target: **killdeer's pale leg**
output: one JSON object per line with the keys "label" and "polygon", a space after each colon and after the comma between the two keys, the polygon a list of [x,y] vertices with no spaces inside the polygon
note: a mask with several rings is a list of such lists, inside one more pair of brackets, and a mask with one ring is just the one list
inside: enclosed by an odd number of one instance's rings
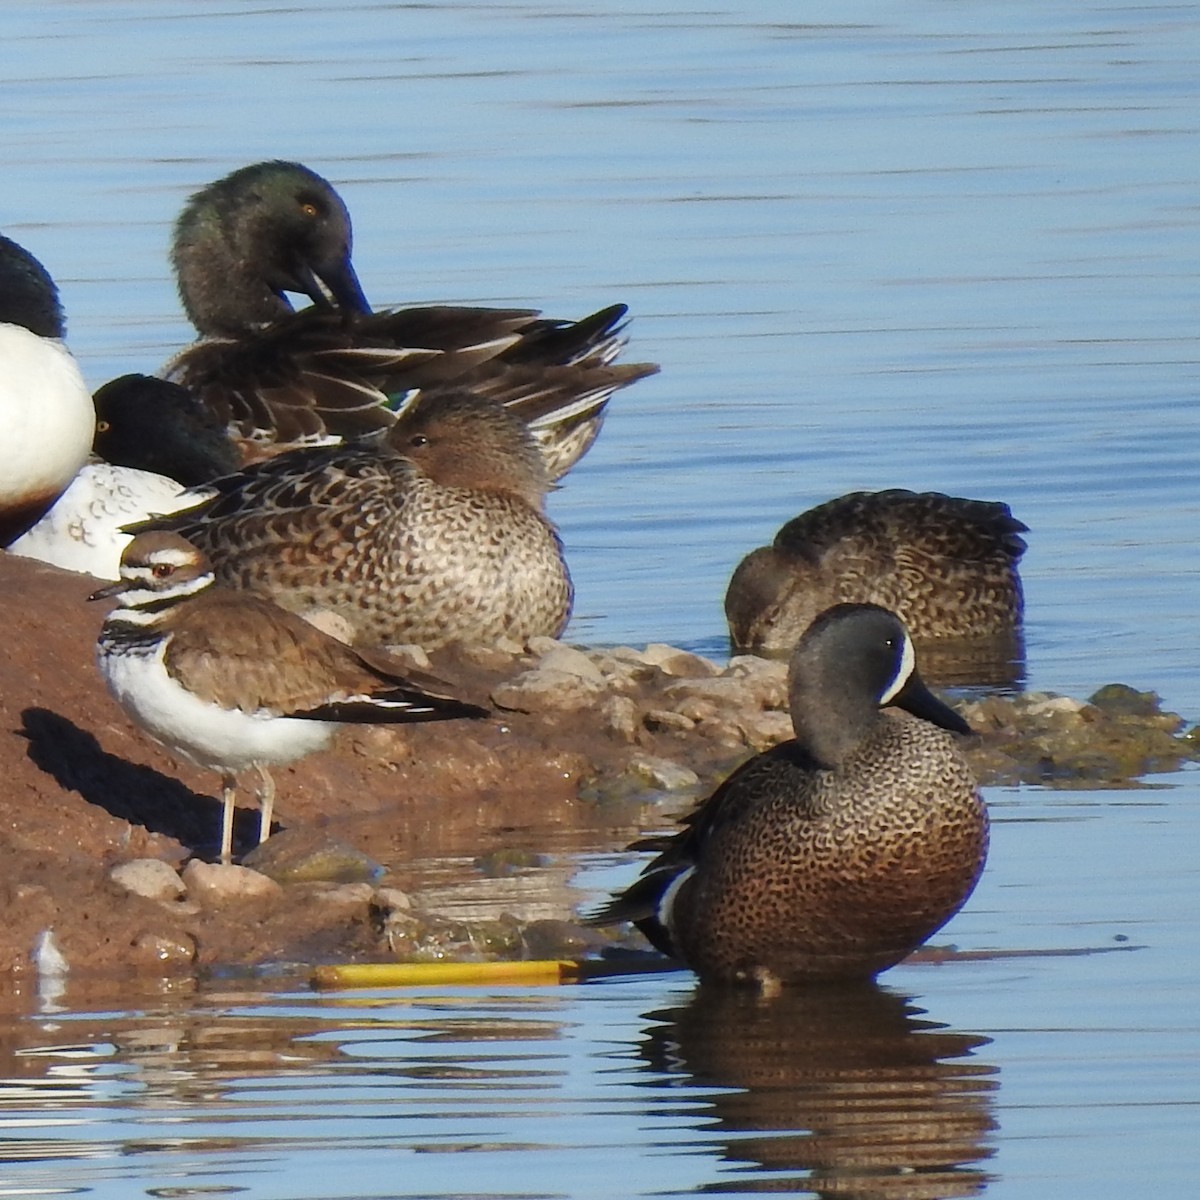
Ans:
{"label": "killdeer's pale leg", "polygon": [[225,774],[222,779],[223,803],[221,848],[220,855],[220,861],[224,866],[232,863],[232,846],[233,828],[236,800],[236,776]]}
{"label": "killdeer's pale leg", "polygon": [[261,780],[261,786],[258,792],[260,807],[260,817],[259,840],[260,845],[270,836],[275,790],[275,784],[272,776],[265,766],[259,765],[257,769]]}

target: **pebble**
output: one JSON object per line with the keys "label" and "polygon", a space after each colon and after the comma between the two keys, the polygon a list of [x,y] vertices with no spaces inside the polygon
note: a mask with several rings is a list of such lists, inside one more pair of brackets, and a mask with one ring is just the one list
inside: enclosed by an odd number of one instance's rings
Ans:
{"label": "pebble", "polygon": [[667,675],[683,678],[704,678],[721,674],[721,669],[716,663],[701,656],[661,643],[650,643],[640,654],[640,660],[649,665],[658,667]]}
{"label": "pebble", "polygon": [[375,901],[375,890],[369,882],[343,884],[318,890],[314,893],[316,900],[324,904],[337,905],[347,907],[365,906]]}
{"label": "pebble", "polygon": [[528,713],[571,711],[590,706],[604,686],[603,678],[596,669],[599,682],[562,670],[537,667],[495,687],[491,694],[492,701],[498,708]]}
{"label": "pebble", "polygon": [[189,969],[195,961],[197,954],[195,942],[187,935],[143,933],[132,942],[133,959],[140,964],[157,966],[161,969]]}
{"label": "pebble", "polygon": [[372,883],[384,874],[384,867],[355,847],[329,837],[316,828],[297,826],[277,833],[243,857],[243,864],[281,884],[325,882],[337,884]]}
{"label": "pebble", "polygon": [[110,879],[127,892],[158,901],[172,901],[182,896],[186,890],[185,885],[176,871],[167,863],[158,859],[142,858],[119,864],[110,871]]}
{"label": "pebble", "polygon": [[634,742],[639,725],[637,704],[630,698],[622,695],[610,695],[603,703],[600,711],[604,726],[614,735],[627,742]]}
{"label": "pebble", "polygon": [[681,791],[697,787],[701,781],[696,772],[669,759],[648,754],[636,754],[630,759],[628,767],[630,773],[644,779],[650,786],[666,791]]}
{"label": "pebble", "polygon": [[211,864],[194,858],[184,870],[182,876],[189,898],[206,907],[217,907],[254,901],[273,901],[283,896],[283,889],[276,881],[261,873],[244,866],[228,864]]}
{"label": "pebble", "polygon": [[1048,695],[1043,697],[1032,699],[1025,706],[1024,712],[1027,716],[1036,717],[1061,713],[1074,714],[1078,713],[1085,707],[1085,703],[1071,697],[1055,695]]}
{"label": "pebble", "polygon": [[652,709],[647,711],[643,719],[643,723],[649,730],[654,731],[690,732],[696,724],[696,718],[677,711],[662,709]]}
{"label": "pebble", "polygon": [[390,887],[377,888],[374,894],[374,903],[382,912],[401,911],[410,911],[413,907],[412,897],[401,889]]}

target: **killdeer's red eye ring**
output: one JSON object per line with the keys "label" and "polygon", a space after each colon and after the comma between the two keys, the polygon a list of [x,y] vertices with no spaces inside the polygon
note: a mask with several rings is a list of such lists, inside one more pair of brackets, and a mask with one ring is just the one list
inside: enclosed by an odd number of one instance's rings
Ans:
{"label": "killdeer's red eye ring", "polygon": [[165,563],[157,563],[152,566],[152,573],[155,578],[162,579],[166,578],[171,575],[173,568],[171,564]]}

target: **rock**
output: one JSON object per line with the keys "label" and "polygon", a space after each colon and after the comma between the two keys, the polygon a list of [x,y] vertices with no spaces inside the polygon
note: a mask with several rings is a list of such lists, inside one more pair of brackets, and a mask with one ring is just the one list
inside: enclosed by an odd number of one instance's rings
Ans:
{"label": "rock", "polygon": [[[586,653],[573,647],[555,641],[540,657],[536,670],[551,672],[556,672],[575,677],[598,688],[605,686],[605,677],[598,667]],[[545,641],[550,639],[534,639],[538,641]]]}
{"label": "rock", "polygon": [[1161,698],[1153,691],[1141,692],[1128,685],[1113,683],[1100,688],[1087,701],[1109,714],[1129,716],[1148,716],[1158,714],[1161,709]]}
{"label": "rock", "polygon": [[788,709],[787,681],[788,675],[786,662],[745,655],[732,658],[723,677],[744,680],[750,693],[761,707],[772,709]]}
{"label": "rock", "polygon": [[643,779],[653,787],[666,791],[682,791],[697,787],[699,783],[699,776],[692,770],[668,759],[647,754],[638,754],[631,758],[628,768],[629,772]]}
{"label": "rock", "polygon": [[695,698],[707,699],[728,713],[762,708],[760,689],[746,677],[734,675],[724,675],[718,677],[682,680],[664,687],[664,696],[671,698],[676,708],[681,704]]}
{"label": "rock", "polygon": [[513,659],[522,653],[522,648],[509,642],[507,648],[481,644],[467,644],[456,648],[463,661],[490,671],[500,672],[511,669]]}
{"label": "rock", "polygon": [[635,692],[642,683],[659,674],[657,669],[604,652],[599,652],[591,656],[591,660],[600,672],[609,691]]}
{"label": "rock", "polygon": [[598,950],[607,944],[607,939],[600,933],[566,920],[552,919],[539,919],[528,924],[523,931],[523,942],[530,958],[552,960],[577,958]]}
{"label": "rock", "polygon": [[539,713],[569,711],[592,705],[597,694],[604,688],[603,678],[595,667],[585,658],[596,677],[589,678],[571,671],[539,666],[495,687],[491,694],[492,701],[498,708],[527,713]]}
{"label": "rock", "polygon": [[605,699],[599,712],[605,728],[622,740],[632,743],[636,738],[638,727],[638,712],[636,703],[628,696],[612,695]]}
{"label": "rock", "polygon": [[360,883],[373,883],[384,874],[384,868],[357,848],[327,836],[318,829],[300,826],[282,831],[261,844],[243,858],[243,864],[281,884],[324,882],[339,884]]}
{"label": "rock", "polygon": [[643,718],[643,723],[645,727],[653,732],[673,732],[684,733],[689,732],[695,726],[695,720],[690,716],[682,713],[664,709],[653,709],[646,712]]}
{"label": "rock", "polygon": [[131,946],[134,962],[148,967],[153,966],[166,971],[191,970],[196,958],[196,945],[192,938],[185,934],[174,934],[146,932],[136,936]]}
{"label": "rock", "polygon": [[282,897],[283,889],[276,881],[263,874],[244,866],[225,864],[210,864],[194,858],[185,868],[182,876],[189,898],[208,908],[251,902],[275,901]]}
{"label": "rock", "polygon": [[713,721],[719,718],[723,711],[723,707],[710,697],[686,695],[675,704],[675,712],[693,724],[704,722]]}
{"label": "rock", "polygon": [[161,901],[172,901],[183,895],[186,889],[177,872],[169,864],[158,859],[148,859],[142,858],[119,864],[110,871],[109,876],[112,881],[126,891],[149,899]]}
{"label": "rock", "polygon": [[410,911],[413,907],[413,902],[410,895],[398,888],[382,887],[375,890],[373,902],[382,912],[401,911]]}
{"label": "rock", "polygon": [[403,644],[389,645],[387,649],[389,654],[406,664],[409,668],[417,671],[428,672],[432,671],[432,664],[428,654],[421,645],[413,643],[405,643]]}
{"label": "rock", "polygon": [[1056,695],[1046,695],[1034,698],[1030,696],[1029,701],[1025,706],[1025,715],[1029,717],[1038,717],[1059,714],[1076,715],[1084,708],[1084,702],[1069,697]]}
{"label": "rock", "polygon": [[342,884],[334,887],[317,889],[313,894],[316,900],[323,904],[338,905],[346,907],[364,907],[375,902],[375,890],[370,883],[361,882]]}
{"label": "rock", "polygon": [[734,721],[735,726],[740,729],[746,744],[757,751],[761,751],[794,737],[794,731],[790,715],[780,710],[748,714]]}
{"label": "rock", "polygon": [[329,609],[317,607],[306,610],[300,614],[307,621],[326,634],[349,646],[354,640],[354,627],[345,617]]}
{"label": "rock", "polygon": [[710,660],[698,655],[662,643],[653,643],[647,645],[641,653],[641,661],[649,665],[657,667],[665,674],[679,678],[705,678],[717,676],[721,673],[721,668]]}

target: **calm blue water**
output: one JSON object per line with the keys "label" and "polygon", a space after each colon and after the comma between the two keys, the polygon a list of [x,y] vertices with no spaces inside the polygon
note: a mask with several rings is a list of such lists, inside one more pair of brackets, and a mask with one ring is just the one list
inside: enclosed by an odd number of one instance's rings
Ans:
{"label": "calm blue water", "polygon": [[[1200,641],[1195,637],[1200,265],[1200,5],[721,2],[698,11],[662,3],[430,5],[51,0],[7,7],[0,56],[6,191],[0,227],[42,258],[62,287],[73,345],[91,382],[157,366],[190,337],[165,265],[170,224],[188,192],[239,165],[265,157],[298,157],[337,182],[355,217],[359,275],[376,304],[433,300],[532,305],[569,316],[624,298],[634,310],[632,356],[662,362],[663,374],[617,397],[602,439],[553,500],[579,590],[573,637],[590,642],[668,640],[717,653],[724,643],[720,599],[734,562],[802,508],[853,488],[904,486],[1007,500],[1032,529],[1026,565],[1030,683],[1079,695],[1115,678],[1161,691],[1174,708],[1200,717]],[[687,977],[561,991],[386,1000],[369,1010],[306,995],[164,1003],[164,1016],[78,1013],[12,1027],[1,1131],[14,1161],[0,1168],[0,1194],[191,1195],[238,1188],[257,1196],[638,1195],[760,1189],[825,1164],[824,1190],[863,1195],[1191,1195],[1199,1045],[1194,1005],[1200,970],[1194,922],[1197,775],[1152,792],[991,795],[1000,823],[985,884],[946,935],[970,950],[1147,944],[1143,951],[896,969],[862,1018],[887,1029],[884,1057],[854,1071],[858,1024],[819,1012],[767,1021],[775,1083],[754,1075],[755,1050],[725,1041],[691,1008]],[[950,1174],[871,1188],[836,1096],[861,1086],[866,1112],[887,1109],[900,1143],[925,1137]],[[888,1045],[924,1067],[929,1123],[907,1126],[921,1090],[909,1077],[887,1107]],[[911,996],[949,1040],[911,1029],[894,996]],[[584,873],[589,887],[629,876],[608,859]],[[833,1046],[813,1068],[806,1046]],[[825,1040],[796,1034],[825,1020]]]}

